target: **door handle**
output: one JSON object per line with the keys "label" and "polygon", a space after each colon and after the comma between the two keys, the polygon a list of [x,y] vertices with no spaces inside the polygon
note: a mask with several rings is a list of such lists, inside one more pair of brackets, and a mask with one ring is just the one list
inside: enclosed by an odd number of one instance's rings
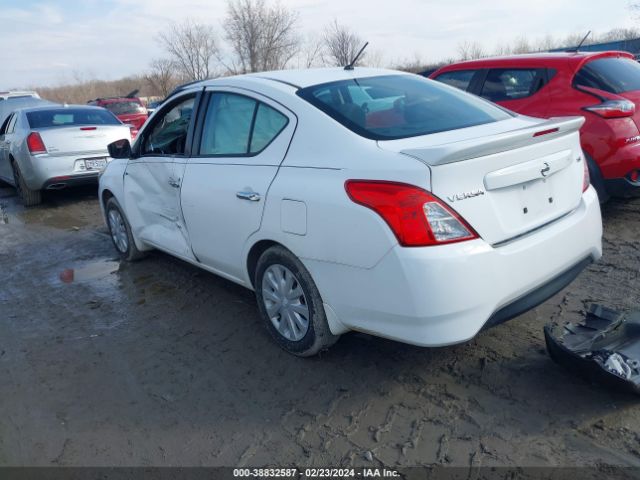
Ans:
{"label": "door handle", "polygon": [[244,191],[240,192],[236,193],[237,198],[250,201],[257,202],[261,200],[261,196],[257,193],[252,191]]}
{"label": "door handle", "polygon": [[168,183],[171,187],[176,188],[180,188],[180,183],[179,179],[175,179],[170,177],[168,180]]}

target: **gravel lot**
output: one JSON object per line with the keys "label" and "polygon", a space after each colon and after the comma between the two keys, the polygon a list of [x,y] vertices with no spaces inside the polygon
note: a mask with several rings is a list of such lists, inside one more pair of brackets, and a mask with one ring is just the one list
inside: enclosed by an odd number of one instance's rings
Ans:
{"label": "gravel lot", "polygon": [[639,250],[640,201],[613,201],[605,206],[605,255],[566,290],[532,312],[482,334],[469,344],[439,349],[422,349],[357,334],[346,334],[334,348],[319,358],[297,359],[276,348],[260,322],[251,292],[158,252],[136,264],[119,264],[100,216],[95,188],[48,194],[44,206],[24,210],[10,188],[0,187],[0,422],[0,465],[26,465],[341,466],[373,466],[452,465],[459,466],[640,465],[640,403],[636,397],[609,391],[576,378],[552,362],[545,351],[542,328],[549,320],[576,320],[591,301],[624,310],[640,305]]}

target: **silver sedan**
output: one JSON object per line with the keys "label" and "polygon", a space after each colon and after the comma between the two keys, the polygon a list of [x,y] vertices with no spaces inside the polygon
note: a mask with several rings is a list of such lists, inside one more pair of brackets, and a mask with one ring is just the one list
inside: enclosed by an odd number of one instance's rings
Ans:
{"label": "silver sedan", "polygon": [[15,186],[25,206],[38,205],[42,200],[42,191],[48,189],[61,189],[70,186],[97,182],[98,176],[110,160],[106,145],[118,140],[131,138],[131,129],[102,107],[46,105],[23,108],[11,113],[0,126],[0,179]]}

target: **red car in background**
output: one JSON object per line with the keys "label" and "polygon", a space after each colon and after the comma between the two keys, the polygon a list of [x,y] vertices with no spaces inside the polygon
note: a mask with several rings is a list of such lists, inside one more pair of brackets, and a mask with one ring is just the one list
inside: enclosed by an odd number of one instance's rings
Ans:
{"label": "red car in background", "polygon": [[587,157],[592,182],[603,202],[610,196],[640,196],[640,66],[631,54],[620,52],[562,52],[518,55],[483,59],[448,65],[432,73],[429,77],[483,97],[517,113],[535,117],[584,116],[586,121],[581,130],[581,145]]}
{"label": "red car in background", "polygon": [[148,117],[148,113],[140,98],[133,96],[126,96],[124,97],[117,97],[99,98],[88,102],[88,104],[102,107],[112,112],[118,119],[124,123],[132,126],[132,137],[134,137],[146,121]]}

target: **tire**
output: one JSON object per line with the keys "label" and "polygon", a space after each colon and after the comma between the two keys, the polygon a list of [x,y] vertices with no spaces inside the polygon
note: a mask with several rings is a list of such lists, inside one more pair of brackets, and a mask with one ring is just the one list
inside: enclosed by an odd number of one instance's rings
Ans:
{"label": "tire", "polygon": [[130,262],[138,260],[144,257],[145,253],[138,250],[132,235],[130,225],[128,221],[116,199],[112,197],[107,202],[105,207],[106,219],[111,239],[117,252],[122,259]]}
{"label": "tire", "polygon": [[585,152],[584,156],[587,162],[587,165],[591,182],[598,195],[599,202],[602,204],[606,203],[610,197],[606,190],[605,183],[599,167],[591,157]]}
{"label": "tire", "polygon": [[275,246],[265,251],[258,260],[256,269],[254,282],[257,302],[260,314],[269,332],[279,346],[291,354],[302,357],[313,356],[333,345],[339,338],[330,331],[320,294],[309,272],[295,255],[283,247]]}
{"label": "tire", "polygon": [[38,205],[42,203],[42,192],[39,190],[35,190],[29,189],[24,180],[19,167],[15,162],[12,162],[12,167],[15,185],[18,195],[21,199],[25,207],[29,207]]}

